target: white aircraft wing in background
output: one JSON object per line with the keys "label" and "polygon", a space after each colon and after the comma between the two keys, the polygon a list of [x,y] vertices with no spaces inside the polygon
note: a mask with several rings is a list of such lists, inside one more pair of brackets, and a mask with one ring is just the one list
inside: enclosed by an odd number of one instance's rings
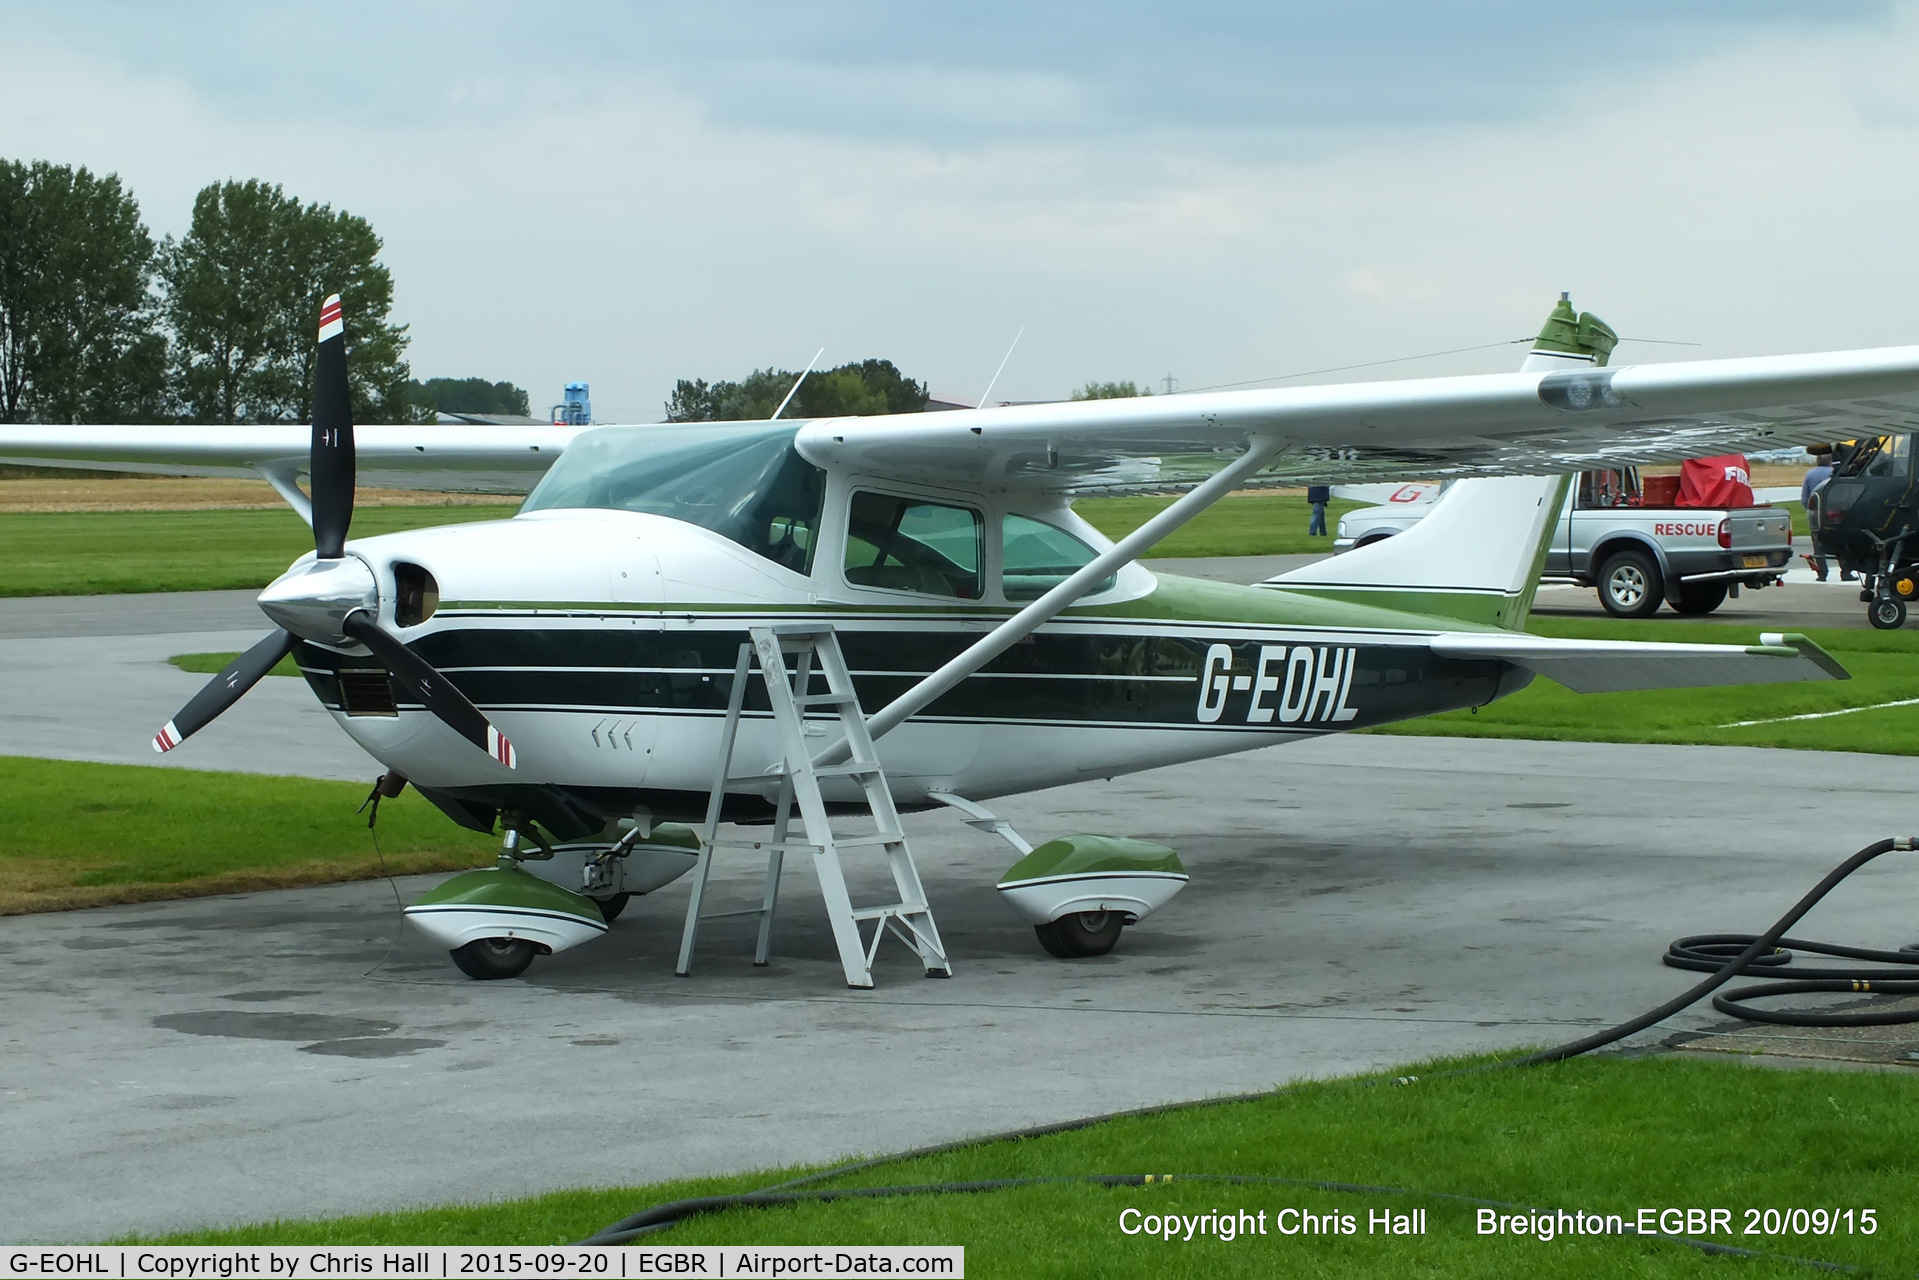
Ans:
{"label": "white aircraft wing in background", "polygon": [[[1223,468],[1256,438],[1269,459],[1245,485],[1493,474],[1560,474],[1598,465],[1670,461],[1739,449],[1919,431],[1919,346],[1830,353],[1415,380],[1016,406],[985,410],[814,420],[797,426],[801,454],[835,470],[970,488],[1080,493],[1187,488]],[[0,426],[0,461],[193,474],[251,474],[288,479],[305,465],[310,430],[304,426],[46,426]],[[418,425],[357,427],[361,484],[525,492],[584,427]]]}
{"label": "white aircraft wing in background", "polygon": [[1665,461],[1710,455],[1753,444],[1806,443],[1919,430],[1919,346],[1831,353],[1691,362],[1545,373],[1537,372],[1021,406],[923,416],[816,420],[803,427],[797,445],[807,457],[845,470],[972,487],[1089,492],[1188,485],[1216,471],[1254,437],[1285,446],[1251,483],[1428,478],[1480,474],[1561,474],[1597,465]]}
{"label": "white aircraft wing in background", "polygon": [[[289,481],[307,469],[312,429],[304,424],[234,425],[77,425],[0,426],[0,462],[174,475],[231,476]],[[360,485],[430,490],[526,493],[582,428],[567,425],[450,425],[356,426]]]}

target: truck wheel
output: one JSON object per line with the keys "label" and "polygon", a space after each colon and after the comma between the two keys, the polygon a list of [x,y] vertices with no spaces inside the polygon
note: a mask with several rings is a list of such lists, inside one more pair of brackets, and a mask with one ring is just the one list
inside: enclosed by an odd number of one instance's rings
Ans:
{"label": "truck wheel", "polygon": [[1598,591],[1601,603],[1609,614],[1622,618],[1646,618],[1657,612],[1663,597],[1663,586],[1658,568],[1648,553],[1635,549],[1626,549],[1614,553],[1602,564],[1598,577]]}
{"label": "truck wheel", "polygon": [[1900,629],[1906,619],[1907,609],[1905,602],[1896,596],[1886,596],[1875,599],[1869,609],[1869,620],[1874,628],[1888,630]]}
{"label": "truck wheel", "polygon": [[1724,582],[1706,582],[1708,583],[1683,584],[1679,587],[1677,599],[1673,606],[1678,613],[1689,615],[1702,615],[1711,613],[1725,601],[1728,595],[1728,588]]}

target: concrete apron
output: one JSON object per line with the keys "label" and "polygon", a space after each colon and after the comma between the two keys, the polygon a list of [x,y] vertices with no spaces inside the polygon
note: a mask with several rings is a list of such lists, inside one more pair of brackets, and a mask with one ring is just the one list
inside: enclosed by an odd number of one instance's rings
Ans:
{"label": "concrete apron", "polygon": [[[0,1202],[13,1241],[77,1241],[214,1224],[371,1211],[818,1161],[1124,1108],[1385,1067],[1437,1054],[1559,1042],[1637,1012],[1694,981],[1657,960],[1679,933],[1763,928],[1846,853],[1909,826],[1909,760],[1725,748],[1347,737],[1025,796],[999,806],[1033,839],[1079,829],[1137,836],[1176,845],[1194,875],[1189,889],[1097,960],[1055,961],[994,897],[1011,852],[938,812],[907,822],[956,970],[952,981],[924,981],[904,947],[882,946],[876,992],[844,989],[809,867],[791,867],[772,967],[753,969],[750,921],[713,922],[690,979],[672,978],[685,882],[632,905],[606,939],[536,963],[524,980],[475,984],[398,919],[393,890],[381,882],[0,920],[8,981],[0,991]],[[1805,935],[1886,947],[1909,941],[1919,865],[1897,854],[1871,865],[1800,926]],[[761,867],[739,860],[718,871],[714,910],[755,900]],[[1711,1011],[1675,1020],[1682,1031],[1719,1025]],[[408,901],[432,881],[402,883]]]}

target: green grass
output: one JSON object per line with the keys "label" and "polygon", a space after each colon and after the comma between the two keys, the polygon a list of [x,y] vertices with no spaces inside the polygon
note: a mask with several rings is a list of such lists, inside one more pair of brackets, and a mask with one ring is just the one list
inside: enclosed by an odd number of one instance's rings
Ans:
{"label": "green grass", "polygon": [[[313,546],[311,530],[289,508],[234,510],[0,514],[0,596],[65,595],[257,588],[263,587]],[[503,505],[364,507],[353,516],[353,536],[368,536],[433,525],[504,518],[514,509]]]}
{"label": "green grass", "polygon": [[[1723,1243],[1851,1265],[1908,1267],[1919,1254],[1919,1220],[1913,1213],[1919,1154],[1909,1136],[1919,1105],[1919,1075],[1769,1071],[1721,1061],[1661,1056],[1636,1059],[1586,1059],[1539,1069],[1425,1080],[1408,1088],[1351,1079],[1293,1086],[1260,1100],[1119,1120],[1067,1135],[989,1144],[867,1171],[830,1186],[886,1185],[1091,1174],[1174,1173],[1171,1185],[1112,1189],[1066,1184],[972,1195],[726,1212],[642,1240],[643,1244],[964,1244],[970,1274],[989,1276],[1664,1276],[1805,1274],[1774,1264],[1708,1258],[1678,1245],[1628,1238],[1563,1237],[1552,1242],[1476,1235],[1473,1207],[1427,1195],[1374,1197],[1287,1186],[1181,1182],[1180,1175],[1244,1175],[1349,1182],[1625,1216],[1664,1206],[1876,1208],[1880,1224],[1874,1236],[1717,1237]],[[569,1191],[526,1200],[310,1222],[286,1222],[166,1238],[169,1243],[364,1245],[552,1244],[578,1239],[646,1205],[687,1196],[758,1189],[805,1171],[782,1171],[627,1188]],[[1355,1214],[1358,1234],[1172,1242],[1122,1235],[1117,1215],[1129,1205],[1151,1213],[1297,1209]],[[1366,1213],[1427,1208],[1430,1230],[1423,1239],[1366,1234]]]}
{"label": "green grass", "polygon": [[[1333,537],[1306,537],[1311,508],[1302,495],[1263,493],[1228,495],[1146,553],[1149,558],[1331,553]],[[1136,528],[1176,500],[1173,496],[1082,499],[1073,510],[1108,537],[1116,539]],[[1328,530],[1335,530],[1341,514],[1367,504],[1336,500],[1327,505]]]}
{"label": "green grass", "polygon": [[[363,816],[355,812],[369,789],[363,784],[258,775],[0,757],[0,876],[0,914],[337,881],[380,875],[382,869]],[[493,840],[459,827],[410,790],[380,807],[379,840],[393,873],[462,868],[490,862]]]}
{"label": "green grass", "polygon": [[[1732,745],[1919,755],[1919,706],[1890,707],[1823,719],[1728,728],[1723,725],[1919,698],[1919,633],[1820,628],[1806,633],[1839,660],[1853,676],[1849,681],[1580,695],[1541,677],[1520,693],[1472,712],[1450,712],[1383,727],[1372,732],[1413,735]],[[1528,630],[1556,637],[1730,644],[1756,642],[1758,629],[1746,623],[1533,618]]]}
{"label": "green grass", "polygon": [[[168,660],[169,664],[185,672],[199,674],[217,674],[240,655],[236,652],[210,652],[172,655]],[[267,673],[272,676],[298,677],[302,674],[290,653],[282,659]]]}

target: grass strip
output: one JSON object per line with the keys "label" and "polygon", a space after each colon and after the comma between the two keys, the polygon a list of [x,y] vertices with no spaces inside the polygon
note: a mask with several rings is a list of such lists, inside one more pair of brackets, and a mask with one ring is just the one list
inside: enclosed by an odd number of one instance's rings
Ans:
{"label": "grass strip", "polygon": [[[261,588],[285,571],[294,560],[313,549],[311,529],[288,508],[269,509],[58,513],[0,513],[0,596],[72,595]],[[514,509],[495,505],[368,507],[355,512],[352,534],[361,537],[435,525],[504,518]]]}
{"label": "grass strip", "polygon": [[[197,674],[217,674],[238,657],[240,652],[193,653],[173,655],[167,659],[170,665],[185,672]],[[292,655],[288,654],[266,673],[273,676],[297,677],[302,674]]]}
{"label": "grass strip", "polygon": [[[0,808],[9,818],[0,828],[0,915],[376,878],[383,870],[359,807],[367,792],[365,784],[235,773],[0,757]],[[494,855],[493,839],[458,827],[410,790],[380,807],[379,840],[394,875],[487,865]]]}
{"label": "grass strip", "polygon": [[[1144,558],[1159,558],[1332,553],[1332,536],[1307,537],[1311,509],[1303,494],[1265,492],[1232,494],[1214,504],[1149,551]],[[1176,496],[1090,498],[1074,503],[1074,510],[1107,537],[1118,540],[1176,501]],[[1327,528],[1334,531],[1341,514],[1367,504],[1336,500],[1327,505]]]}
{"label": "grass strip", "polygon": [[[1919,699],[1919,633],[1820,628],[1806,633],[1847,667],[1851,681],[1644,691],[1581,695],[1540,676],[1519,693],[1477,710],[1442,713],[1369,731],[1398,735],[1746,746],[1906,755],[1919,754],[1919,705],[1879,707],[1883,703]],[[1563,619],[1535,617],[1527,629],[1536,634],[1565,638],[1729,644],[1756,642],[1758,629],[1749,624],[1668,620]],[[1814,720],[1786,720],[1782,717],[1874,706],[1853,714]],[[1773,720],[1777,723],[1725,727],[1752,720]]]}
{"label": "grass strip", "polygon": [[[1919,1257],[1913,1186],[1919,1169],[1908,1117],[1919,1110],[1919,1075],[1766,1070],[1683,1055],[1588,1058],[1542,1068],[1425,1080],[1408,1088],[1378,1084],[1378,1077],[1295,1084],[1262,1099],[1116,1120],[1071,1133],[987,1144],[874,1168],[824,1184],[835,1188],[1154,1172],[1175,1174],[1171,1183],[1111,1189],[1072,1182],[986,1193],[739,1210],[693,1220],[644,1244],[964,1244],[976,1274],[999,1276],[1594,1276],[1805,1275],[1789,1265],[1710,1258],[1672,1243],[1634,1237],[1478,1235],[1476,1208],[1449,1195],[1636,1219],[1638,1209],[1692,1206],[1732,1208],[1734,1233],[1711,1237],[1722,1244],[1848,1265],[1891,1268]],[[251,1226],[165,1237],[165,1243],[364,1245],[554,1244],[580,1238],[640,1208],[671,1199],[755,1190],[812,1170],[791,1169],[380,1215]],[[1150,1213],[1267,1212],[1268,1234],[1172,1241],[1121,1233],[1118,1215],[1129,1206]],[[1874,1234],[1746,1236],[1745,1208],[1877,1209]],[[1180,1174],[1321,1180],[1411,1189],[1413,1196],[1343,1194],[1297,1186],[1182,1181]],[[1269,1224],[1282,1208],[1354,1216],[1354,1233],[1279,1235]],[[1429,1233],[1421,1238],[1367,1232],[1367,1214],[1427,1209]],[[1449,1063],[1411,1069],[1424,1076]]]}

